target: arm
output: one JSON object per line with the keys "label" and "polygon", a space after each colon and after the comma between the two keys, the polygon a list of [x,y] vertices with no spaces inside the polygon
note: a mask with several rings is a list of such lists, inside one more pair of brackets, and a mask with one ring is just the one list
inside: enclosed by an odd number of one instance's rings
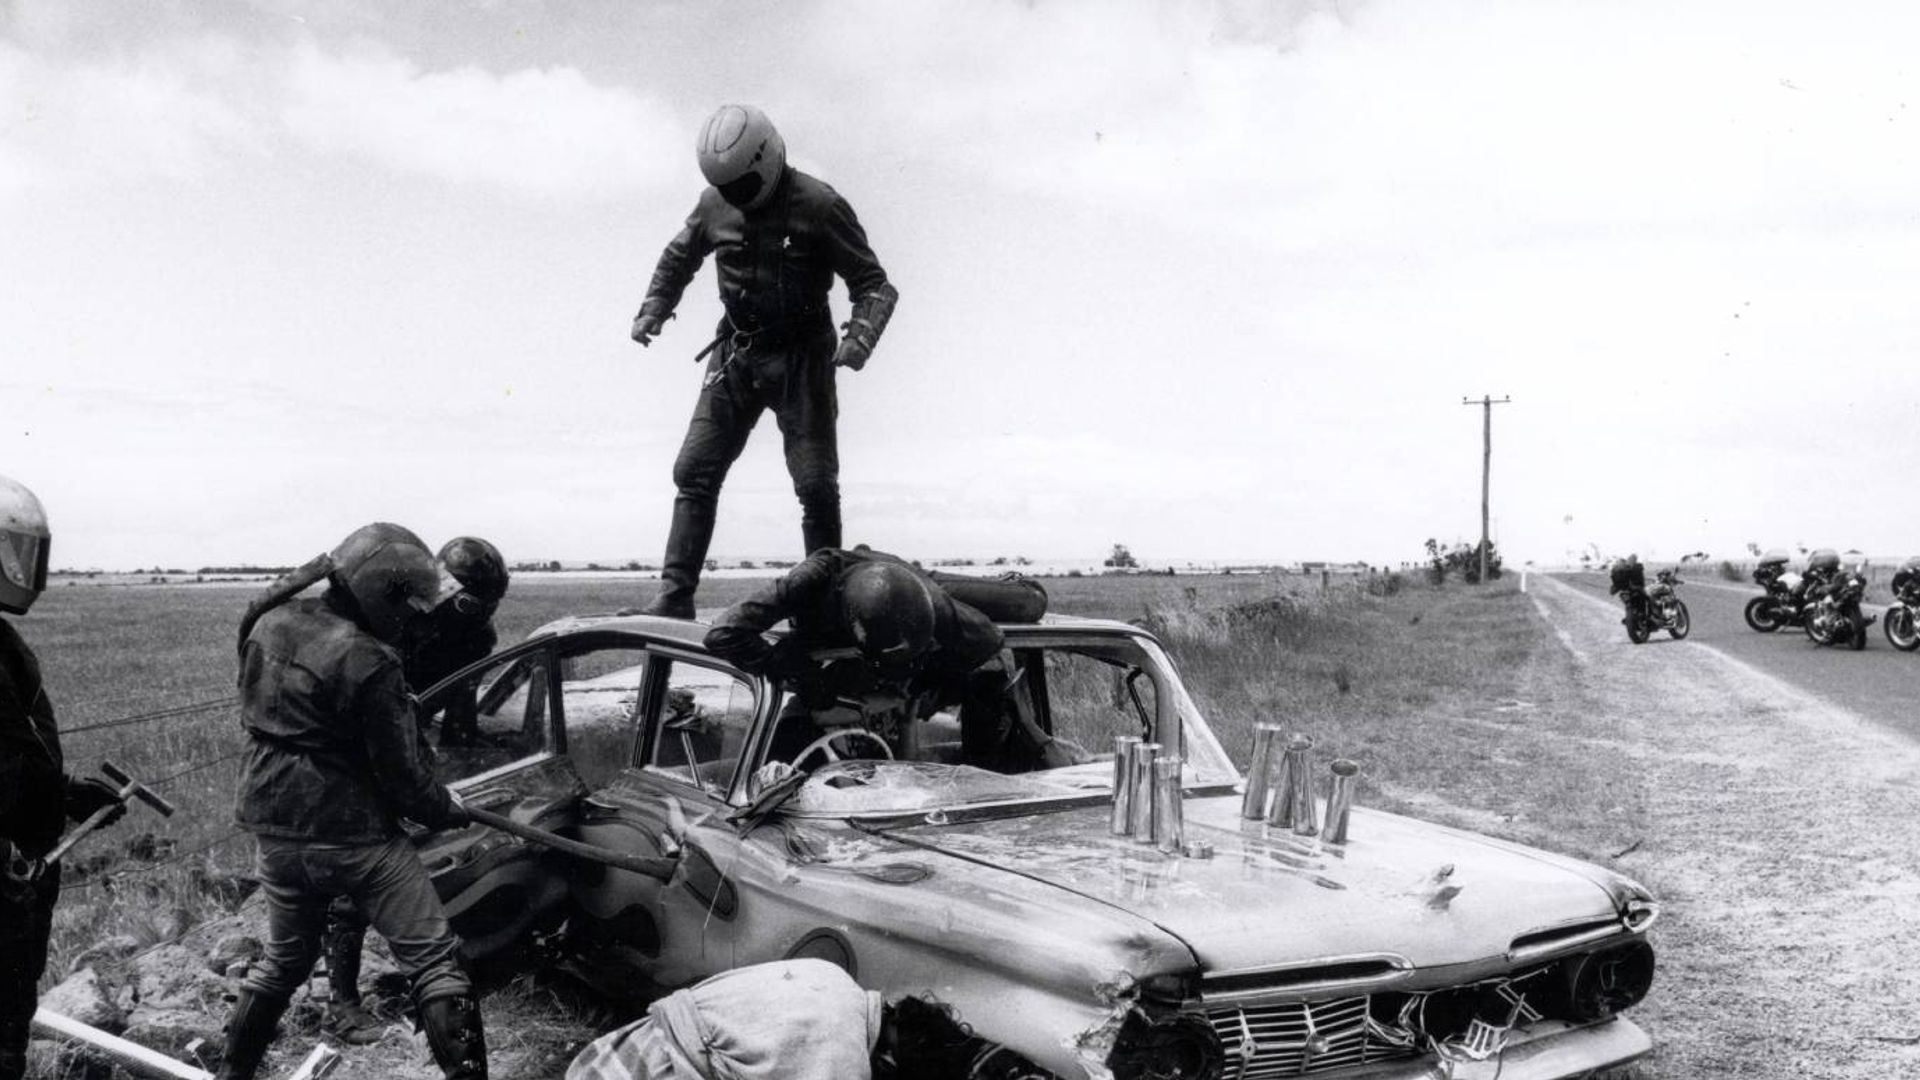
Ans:
{"label": "arm", "polygon": [[834,271],[846,282],[853,307],[851,318],[845,326],[846,335],[836,353],[834,364],[861,370],[886,327],[897,304],[898,294],[869,246],[864,230],[846,200],[836,195],[825,217],[824,229],[833,258]]}
{"label": "arm", "polygon": [[18,807],[22,795],[28,788],[28,778],[36,774],[51,775],[60,773],[60,764],[52,750],[42,739],[29,712],[29,702],[25,701],[4,666],[0,664],[0,815],[11,813]]}
{"label": "arm", "polygon": [[359,683],[352,705],[362,724],[362,739],[376,785],[395,810],[403,816],[431,827],[447,827],[463,820],[448,789],[433,776],[430,754],[418,729],[413,705],[397,662],[380,663],[370,675]]}
{"label": "arm", "polygon": [[752,674],[767,673],[778,662],[773,645],[763,636],[770,628],[819,602],[831,590],[839,558],[824,550],[810,555],[782,578],[726,609],[716,620],[703,641],[709,652]]}
{"label": "arm", "polygon": [[702,205],[696,205],[680,232],[667,244],[658,262],[637,318],[652,318],[660,322],[671,317],[686,288],[698,271],[713,247],[703,223]]}

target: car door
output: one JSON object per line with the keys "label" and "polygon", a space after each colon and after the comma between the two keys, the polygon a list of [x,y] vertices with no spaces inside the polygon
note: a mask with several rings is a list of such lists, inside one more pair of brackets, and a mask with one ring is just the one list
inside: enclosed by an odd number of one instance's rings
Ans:
{"label": "car door", "polygon": [[[586,788],[568,755],[558,707],[558,665],[554,641],[545,639],[509,649],[456,674],[422,695],[417,710],[423,735],[434,750],[436,774],[469,804],[542,828],[559,831],[571,822]],[[564,920],[568,892],[563,871],[545,849],[475,823],[459,829],[415,832],[413,840],[471,960],[482,964],[508,957],[540,931],[555,929]]]}
{"label": "car door", "polygon": [[675,988],[731,966],[733,926],[742,915],[735,882],[738,836],[726,820],[750,762],[751,735],[769,703],[760,683],[696,653],[667,646],[650,647],[638,709],[632,763],[586,800],[576,833],[585,842],[644,855],[678,852],[680,866],[666,884],[631,872],[603,867],[580,867],[572,883],[582,931],[595,937],[592,953],[608,963],[618,961],[659,988]]}

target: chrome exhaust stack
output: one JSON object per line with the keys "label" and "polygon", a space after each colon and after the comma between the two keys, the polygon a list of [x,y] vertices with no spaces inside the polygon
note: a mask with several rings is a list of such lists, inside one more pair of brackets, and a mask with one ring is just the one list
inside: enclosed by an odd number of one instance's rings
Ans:
{"label": "chrome exhaust stack", "polygon": [[1331,762],[1331,776],[1326,797],[1324,841],[1335,844],[1347,843],[1350,814],[1359,766],[1353,760],[1341,758]]}
{"label": "chrome exhaust stack", "polygon": [[1268,803],[1277,771],[1276,752],[1275,748],[1281,728],[1279,724],[1261,722],[1253,726],[1254,741],[1249,762],[1240,818],[1251,821],[1263,820],[1268,812]]}
{"label": "chrome exhaust stack", "polygon": [[1110,834],[1117,836],[1130,836],[1132,807],[1134,796],[1134,761],[1142,740],[1138,736],[1120,735],[1114,738],[1113,778],[1112,783],[1113,799],[1110,818]]}
{"label": "chrome exhaust stack", "polygon": [[1176,754],[1156,759],[1153,768],[1153,805],[1152,840],[1156,848],[1163,853],[1180,854],[1184,851],[1184,823],[1182,797],[1182,761]]}
{"label": "chrome exhaust stack", "polygon": [[1135,840],[1144,844],[1153,844],[1155,836],[1156,800],[1154,796],[1155,768],[1163,748],[1158,742],[1142,742],[1135,749],[1134,765],[1130,803],[1130,833]]}
{"label": "chrome exhaust stack", "polygon": [[1295,733],[1288,741],[1282,756],[1282,766],[1272,805],[1266,817],[1267,825],[1289,829],[1297,835],[1312,836],[1318,833],[1317,815],[1313,797],[1310,755],[1314,740],[1305,734]]}

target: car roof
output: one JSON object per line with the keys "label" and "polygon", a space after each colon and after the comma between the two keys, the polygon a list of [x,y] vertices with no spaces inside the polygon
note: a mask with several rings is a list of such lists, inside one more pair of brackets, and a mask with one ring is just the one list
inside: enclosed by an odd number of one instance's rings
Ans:
{"label": "car roof", "polygon": [[[550,634],[575,634],[606,631],[637,634],[698,650],[704,649],[704,638],[719,610],[701,612],[692,620],[628,613],[605,613],[564,616],[535,629],[528,638]],[[1037,630],[1066,629],[1144,633],[1138,626],[1117,620],[1094,618],[1048,613],[1037,623],[996,623],[1005,632],[1017,635]],[[774,629],[776,636],[785,632],[784,622]]]}

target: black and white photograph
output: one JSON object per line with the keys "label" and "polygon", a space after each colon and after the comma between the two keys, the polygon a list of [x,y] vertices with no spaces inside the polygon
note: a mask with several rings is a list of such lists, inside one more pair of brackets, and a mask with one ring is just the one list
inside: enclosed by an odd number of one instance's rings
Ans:
{"label": "black and white photograph", "polygon": [[1908,492],[1920,468],[1920,8],[1899,4],[1625,0],[0,0],[0,1080],[1700,1080],[1920,1077],[1920,517]]}

